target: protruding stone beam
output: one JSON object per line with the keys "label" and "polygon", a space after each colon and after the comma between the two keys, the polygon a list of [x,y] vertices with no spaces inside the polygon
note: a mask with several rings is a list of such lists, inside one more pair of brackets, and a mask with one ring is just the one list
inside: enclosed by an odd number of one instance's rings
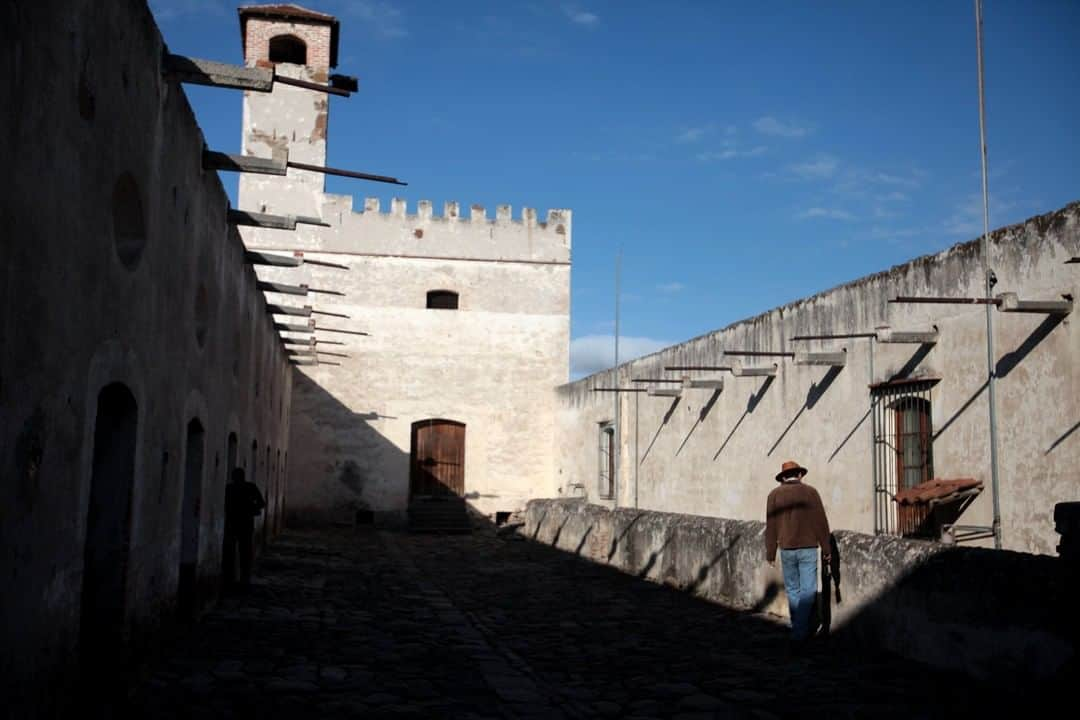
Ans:
{"label": "protruding stone beam", "polygon": [[306,296],[310,291],[309,287],[305,284],[297,285],[292,285],[261,280],[257,282],[257,289],[265,291],[291,295]]}
{"label": "protruding stone beam", "polygon": [[230,224],[270,229],[295,230],[297,224],[306,224],[324,227],[330,227],[329,223],[324,222],[318,218],[303,216],[267,214],[234,209],[229,209],[227,218]]}
{"label": "protruding stone beam", "polygon": [[845,350],[836,352],[796,352],[794,355],[794,363],[797,365],[814,365],[819,366],[842,367],[846,365],[847,354]]}
{"label": "protruding stone beam", "polygon": [[163,63],[164,72],[175,77],[179,82],[210,86],[266,92],[272,91],[274,80],[273,69],[232,65],[213,61],[170,54],[166,54]]}
{"label": "protruding stone beam", "polygon": [[896,330],[887,326],[883,326],[876,329],[876,338],[878,342],[888,344],[934,344],[938,343],[939,333],[938,329],[935,325],[931,331],[906,331]]}
{"label": "protruding stone beam", "polygon": [[300,325],[281,323],[274,323],[275,329],[285,332],[308,333],[315,333],[315,325],[314,320],[309,320],[308,324],[304,325]]}
{"label": "protruding stone beam", "polygon": [[775,363],[771,366],[749,367],[745,367],[737,363],[732,365],[731,371],[735,377],[772,377],[776,376],[778,367]]}
{"label": "protruding stone beam", "polygon": [[350,354],[325,351],[320,351],[313,349],[288,349],[287,347],[286,351],[288,355],[295,357],[314,357],[323,356],[345,358],[350,358]]}
{"label": "protruding stone beam", "polygon": [[311,306],[297,307],[274,304],[267,304],[267,311],[272,314],[277,314],[293,316],[308,317],[312,315],[313,310]]}
{"label": "protruding stone beam", "polygon": [[260,265],[280,267],[299,267],[304,261],[302,257],[277,255],[256,251],[248,250],[244,253],[246,261],[254,265]]}
{"label": "protruding stone beam", "polygon": [[1072,311],[1073,305],[1072,299],[1068,297],[1062,300],[1050,301],[1029,301],[1020,300],[1016,294],[1008,292],[997,295],[999,301],[998,308],[999,312],[1014,313],[1030,313],[1056,315],[1067,315]]}
{"label": "protruding stone beam", "polygon": [[307,264],[337,269],[348,270],[350,266],[325,261],[308,259],[304,255],[303,251],[294,251],[293,256],[300,259],[303,262]]}
{"label": "protruding stone beam", "polygon": [[207,170],[217,170],[282,176],[287,174],[289,168],[325,174],[405,186],[409,183],[393,177],[349,170],[289,161],[287,151],[279,152],[272,158],[230,154],[204,149],[203,156],[203,168]]}
{"label": "protruding stone beam", "polygon": [[277,75],[273,66],[246,67],[166,53],[163,63],[164,72],[175,77],[179,82],[217,87],[266,92],[272,91],[275,82],[321,92],[347,97],[359,88],[356,78],[336,74],[331,76],[329,85]]}
{"label": "protruding stone beam", "polygon": [[333,85],[326,85],[302,80],[285,76],[281,76],[274,74],[274,82],[310,90],[346,97],[350,96],[350,91],[344,88]]}
{"label": "protruding stone beam", "polygon": [[[323,327],[319,326],[318,329],[321,332],[327,332],[365,336],[370,336],[370,333],[365,332]],[[314,319],[310,322],[314,323]]]}
{"label": "protruding stone beam", "polygon": [[1073,257],[1065,261],[1065,264],[1080,264],[1080,256],[1076,257]]}
{"label": "protruding stone beam", "polygon": [[230,154],[204,149],[203,154],[203,169],[208,170],[214,170],[283,176],[287,174],[288,165],[286,157],[272,158],[264,158],[255,156],[239,155]]}
{"label": "protruding stone beam", "polygon": [[711,389],[717,391],[722,391],[724,386],[724,378],[706,379],[693,379],[687,378],[683,380],[683,389]]}
{"label": "protruding stone beam", "polygon": [[677,398],[681,396],[681,389],[677,388],[649,388],[647,391],[648,396],[661,397]]}
{"label": "protruding stone beam", "polygon": [[313,310],[312,309],[312,313],[316,315],[341,318],[346,319],[351,319],[351,316],[341,313],[336,313],[327,311]]}

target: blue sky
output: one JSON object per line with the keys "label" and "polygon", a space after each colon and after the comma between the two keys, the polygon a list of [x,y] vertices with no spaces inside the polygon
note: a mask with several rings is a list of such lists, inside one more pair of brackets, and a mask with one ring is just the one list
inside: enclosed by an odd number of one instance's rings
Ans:
{"label": "blue sky", "polygon": [[[575,376],[610,365],[614,309],[614,256],[622,249],[622,357],[679,342],[790,301],[977,236],[981,231],[975,36],[971,1],[893,2],[556,2],[373,0],[309,0],[301,5],[337,15],[342,23],[339,72],[359,76],[360,92],[349,99],[333,99],[329,132],[329,164],[407,179],[408,189],[329,178],[328,191],[367,196],[433,200],[515,207],[573,209],[572,362]],[[1080,42],[1080,4],[1074,0],[985,0],[985,56],[992,227],[1012,223],[1080,199]],[[239,64],[241,59],[236,3],[213,0],[150,0],[171,51]],[[211,148],[239,150],[241,100],[239,92],[187,86]]]}

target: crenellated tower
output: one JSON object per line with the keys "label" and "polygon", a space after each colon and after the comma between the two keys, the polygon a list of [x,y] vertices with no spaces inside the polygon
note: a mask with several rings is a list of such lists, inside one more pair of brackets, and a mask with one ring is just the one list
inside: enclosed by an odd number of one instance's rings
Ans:
{"label": "crenellated tower", "polygon": [[[340,24],[335,17],[293,5],[241,6],[239,13],[245,65],[274,68],[276,75],[326,84],[331,68],[336,67]],[[276,82],[272,92],[244,92],[242,154],[268,157],[287,153],[290,160],[325,167],[329,106],[328,95]],[[314,216],[318,214],[319,195],[324,191],[324,174],[290,169],[286,177],[242,174],[239,183],[239,206],[243,209],[270,213]]]}
{"label": "crenellated tower", "polygon": [[[325,193],[323,175],[289,169],[287,176],[245,174],[240,181],[239,207],[248,211],[319,218],[323,224],[300,224],[293,230],[253,227],[240,228],[248,248],[287,254],[302,252],[306,262],[300,267],[258,267],[260,280],[322,290],[302,298],[270,290],[268,299],[291,328],[281,333],[301,363],[294,372],[287,499],[289,522],[302,524],[337,523],[371,515],[386,523],[400,522],[434,495],[459,501],[489,515],[519,511],[530,498],[555,494],[558,484],[550,445],[556,429],[556,388],[568,379],[572,212],[553,208],[544,215],[529,207],[496,206],[493,218],[482,205],[446,202],[440,216],[429,200],[392,199],[386,208],[371,196],[354,208],[354,195]],[[275,74],[325,84],[336,61],[339,28],[335,18],[289,4],[240,8],[245,60],[252,67],[273,63]],[[293,162],[327,167],[327,95],[275,82],[273,92],[245,94],[243,153],[267,158],[286,153]],[[295,315],[307,316],[315,322],[296,330]]]}

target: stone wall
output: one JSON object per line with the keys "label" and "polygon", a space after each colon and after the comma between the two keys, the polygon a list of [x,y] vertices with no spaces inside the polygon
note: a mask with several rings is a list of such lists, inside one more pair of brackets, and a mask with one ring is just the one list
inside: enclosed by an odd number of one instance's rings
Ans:
{"label": "stone wall", "polygon": [[[569,262],[563,234],[557,235],[561,250],[534,241],[535,252],[555,253],[556,261],[519,261],[507,249],[522,226],[464,221],[455,231],[463,253],[473,244],[472,257],[442,258],[366,253],[367,248],[378,249],[384,233],[366,232],[348,235],[353,252],[313,252],[305,244],[305,257],[348,265],[348,272],[305,264],[297,275],[312,287],[333,288],[346,293],[346,297],[316,296],[315,308],[347,315],[348,319],[318,318],[318,325],[370,333],[365,337],[319,332],[318,337],[345,343],[319,348],[348,356],[323,356],[335,365],[304,366],[296,374],[291,446],[293,450],[288,503],[290,523],[349,521],[359,509],[372,509],[387,523],[401,518],[409,500],[409,461],[412,423],[427,419],[450,419],[465,424],[465,491],[470,503],[483,514],[520,509],[528,498],[553,494],[556,387],[568,377],[569,313]],[[406,214],[389,223],[388,216],[369,209],[379,219],[357,218],[355,224],[381,225],[387,234],[427,226],[427,222]],[[459,294],[459,310],[427,309],[427,292],[447,289]],[[277,242],[263,236],[259,246],[295,250],[297,238]],[[478,249],[488,242],[502,246],[501,257],[487,257]],[[284,271],[259,271],[266,278],[279,278]],[[342,236],[334,234],[334,247],[343,245]],[[432,248],[446,248],[449,243],[438,242]]]}
{"label": "stone wall", "polygon": [[[343,345],[320,344],[322,363],[297,372],[293,410],[288,515],[292,523],[352,522],[359,511],[374,511],[380,522],[400,521],[409,502],[412,424],[433,418],[465,423],[465,493],[471,505],[484,514],[520,509],[528,498],[553,494],[556,388],[568,380],[571,211],[551,210],[543,218],[527,207],[515,218],[511,206],[499,205],[493,218],[475,204],[464,218],[457,202],[447,202],[438,216],[430,201],[420,200],[411,212],[406,200],[397,198],[385,209],[373,197],[354,210],[353,196],[326,194],[321,174],[290,169],[286,177],[244,176],[239,184],[239,207],[248,211],[315,216],[330,226],[299,225],[295,233],[244,227],[243,238],[249,248],[291,253],[300,250],[307,258],[347,266],[348,271],[305,264],[300,270],[260,269],[260,277],[344,292],[345,297],[271,295],[275,304],[306,305],[348,317],[316,316],[318,327],[369,333],[365,336],[319,331],[316,337]],[[287,151],[291,159],[326,165],[327,98],[281,85],[271,93],[244,93],[244,152],[265,157]],[[427,292],[446,289],[458,294],[459,310],[427,310]],[[326,68],[278,65],[277,71],[317,82]],[[249,46],[248,63],[260,61]]]}
{"label": "stone wall", "polygon": [[[959,520],[964,525],[990,526],[992,515],[986,375],[985,314],[981,305],[891,305],[894,296],[983,296],[980,245],[975,240],[815,295],[560,388],[558,483],[565,494],[583,494],[592,501],[646,509],[762,520],[765,500],[782,462],[793,458],[811,470],[806,480],[820,491],[834,528],[873,533],[875,512],[894,512],[887,497],[874,498],[870,385],[898,377],[935,379],[931,395],[934,476],[947,478],[975,477],[987,488]],[[1077,499],[1080,492],[1080,365],[1077,361],[1080,333],[1075,310],[1065,318],[994,311],[1002,530],[1004,548],[1050,554],[1056,545],[1052,514],[1056,502]],[[990,265],[998,277],[996,292],[1016,292],[1023,300],[1057,300],[1080,291],[1080,266],[1064,262],[1080,252],[1080,205],[1075,204],[992,233]],[[724,357],[724,349],[760,351],[846,351],[846,366],[841,369],[795,364],[781,357],[775,378],[724,376],[724,390],[688,389],[677,400],[638,393],[597,393],[598,387],[644,387],[632,378],[680,376],[663,368],[669,365],[771,364],[772,360]],[[599,422],[613,420],[618,400],[622,419],[617,496],[612,502],[598,499]],[[884,324],[897,331],[939,329],[937,344],[913,345],[851,340],[794,342],[795,335],[869,332]],[[720,373],[690,373],[695,377],[716,377]]]}
{"label": "stone wall", "polygon": [[[833,603],[833,630],[858,642],[871,642],[920,662],[1012,683],[1054,675],[1076,661],[1077,625],[1073,617],[1066,568],[1060,559],[1021,553],[970,548],[946,548],[938,544],[840,531],[835,533],[840,561],[841,603]],[[627,509],[612,510],[578,500],[530,500],[521,532],[525,537],[595,562],[735,608],[788,617],[781,571],[765,563],[764,523]]]}
{"label": "stone wall", "polygon": [[[216,175],[201,168],[204,139],[181,87],[162,74],[163,41],[144,2],[75,3],[44,0],[0,5],[0,154],[6,162],[0,206],[5,235],[0,283],[0,548],[3,705],[15,717],[47,716],[69,693],[76,676],[88,534],[99,519],[89,507],[131,508],[119,516],[128,552],[102,553],[119,571],[123,623],[110,643],[139,651],[175,618],[181,562],[195,562],[195,610],[214,600],[220,581],[225,480],[231,462],[244,466],[270,502],[269,524],[256,527],[260,542],[279,526],[289,427],[291,372],[238,235],[226,222],[227,197]],[[95,477],[95,433],[102,390],[122,384],[134,402],[134,468],[128,492],[104,496],[92,490],[116,476],[105,469]],[[201,456],[188,441],[191,421],[204,432]],[[183,533],[183,508],[190,513],[189,533]],[[193,473],[185,501],[185,476]]]}

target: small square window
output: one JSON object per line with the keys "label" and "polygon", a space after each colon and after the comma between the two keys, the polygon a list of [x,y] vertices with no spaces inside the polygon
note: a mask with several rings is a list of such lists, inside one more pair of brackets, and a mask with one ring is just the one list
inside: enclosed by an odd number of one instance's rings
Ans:
{"label": "small square window", "polygon": [[445,290],[435,290],[427,292],[427,303],[426,307],[430,309],[458,309],[459,296],[456,292]]}

